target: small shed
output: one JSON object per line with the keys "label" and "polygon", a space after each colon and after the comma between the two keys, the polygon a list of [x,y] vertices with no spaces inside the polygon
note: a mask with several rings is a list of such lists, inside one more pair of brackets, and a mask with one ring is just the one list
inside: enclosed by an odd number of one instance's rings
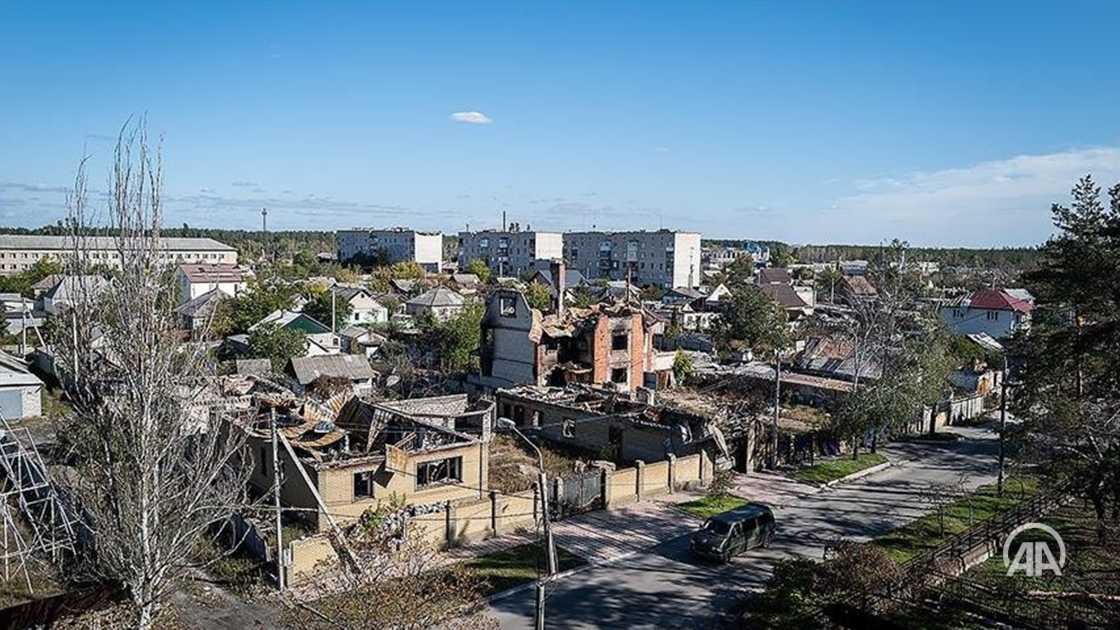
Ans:
{"label": "small shed", "polygon": [[0,410],[5,420],[12,421],[41,415],[41,396],[44,383],[28,369],[28,365],[18,358],[0,351]]}

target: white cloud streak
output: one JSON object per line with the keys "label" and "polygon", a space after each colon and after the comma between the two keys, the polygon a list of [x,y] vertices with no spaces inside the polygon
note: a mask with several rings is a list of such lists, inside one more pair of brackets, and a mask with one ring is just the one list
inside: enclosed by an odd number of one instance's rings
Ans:
{"label": "white cloud streak", "polygon": [[1049,209],[1054,202],[1068,202],[1070,189],[1080,177],[1091,173],[1097,182],[1106,188],[1120,179],[1120,147],[1094,147],[1039,155],[1023,155],[980,163],[969,167],[920,172],[856,181],[853,193],[835,200],[837,222],[830,226],[840,234],[827,240],[838,241],[840,236],[865,242],[896,236],[907,238],[916,243],[977,245],[990,244],[1022,245],[1040,243],[1052,233]]}
{"label": "white cloud streak", "polygon": [[456,122],[474,124],[489,124],[493,122],[493,120],[481,112],[473,111],[462,111],[460,112],[455,112],[450,115],[450,119]]}

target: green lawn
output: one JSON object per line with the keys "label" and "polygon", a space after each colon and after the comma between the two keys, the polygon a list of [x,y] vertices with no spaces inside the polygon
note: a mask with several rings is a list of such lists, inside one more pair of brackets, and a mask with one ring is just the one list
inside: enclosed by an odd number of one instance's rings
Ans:
{"label": "green lawn", "polygon": [[967,529],[971,523],[978,523],[998,513],[1014,507],[1023,500],[1033,497],[1038,491],[1037,480],[1029,477],[1015,477],[1006,479],[1004,497],[997,497],[995,485],[985,485],[970,493],[971,501],[962,498],[945,509],[945,533],[943,537],[937,514],[931,513],[903,527],[874,539],[875,544],[885,549],[895,562],[903,562],[929,549],[936,547],[943,539]]}
{"label": "green lawn", "polygon": [[[547,557],[542,543],[528,543],[498,552],[478,557],[466,562],[467,568],[484,582],[483,596],[488,596],[538,578],[538,569],[543,573],[547,571]],[[562,571],[586,564],[585,559],[557,546],[558,571]]]}
{"label": "green lawn", "polygon": [[738,508],[751,502],[747,499],[734,495],[727,495],[721,499],[716,499],[709,496],[705,496],[699,499],[680,504],[679,503],[678,508],[692,515],[702,519],[706,519],[717,514]]}
{"label": "green lawn", "polygon": [[876,453],[859,454],[857,459],[853,460],[850,455],[827,461],[791,472],[789,476],[798,481],[815,484],[821,484],[836,480],[888,461],[883,455]]}

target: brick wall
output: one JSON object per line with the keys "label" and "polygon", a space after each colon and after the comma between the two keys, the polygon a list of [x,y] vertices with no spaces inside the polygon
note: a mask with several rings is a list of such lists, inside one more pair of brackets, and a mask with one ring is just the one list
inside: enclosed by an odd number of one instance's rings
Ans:
{"label": "brick wall", "polygon": [[611,338],[609,320],[606,316],[600,316],[596,323],[593,333],[591,353],[592,357],[592,383],[604,383],[610,381],[610,364]]}

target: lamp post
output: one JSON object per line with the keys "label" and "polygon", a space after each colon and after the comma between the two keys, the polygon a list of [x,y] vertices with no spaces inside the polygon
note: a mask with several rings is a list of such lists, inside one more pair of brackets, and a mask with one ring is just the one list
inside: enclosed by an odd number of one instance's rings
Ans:
{"label": "lamp post", "polygon": [[1005,472],[1005,442],[1006,420],[1007,390],[1009,386],[1008,377],[1008,361],[1006,355],[1003,358],[1003,369],[1001,379],[1000,412],[999,437],[998,464],[997,491],[997,495],[1002,498]]}
{"label": "lamp post", "polygon": [[536,590],[536,601],[537,607],[535,629],[544,630],[545,607],[544,586],[557,572],[557,559],[555,547],[550,525],[549,508],[547,496],[547,483],[543,455],[539,448],[522,433],[511,419],[505,418],[498,418],[497,423],[498,428],[512,431],[531,447],[538,457],[538,480],[543,509],[542,516],[548,565],[548,575],[538,579]]}

